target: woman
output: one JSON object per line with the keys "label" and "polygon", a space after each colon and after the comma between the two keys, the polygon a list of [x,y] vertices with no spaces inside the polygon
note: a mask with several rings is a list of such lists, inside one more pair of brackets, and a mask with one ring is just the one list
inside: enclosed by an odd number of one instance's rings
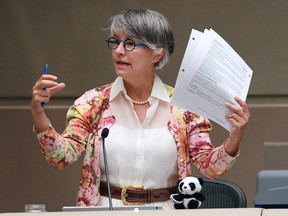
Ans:
{"label": "woman", "polygon": [[[47,103],[52,95],[65,87],[65,83],[57,83],[57,77],[50,75],[44,75],[38,80],[33,88],[31,107],[32,114],[35,124],[34,129],[37,134],[42,152],[47,159],[55,168],[60,169],[73,162],[85,151],[85,155],[83,165],[78,195],[77,205],[108,205],[107,190],[104,165],[102,154],[102,140],[101,133],[104,128],[109,128],[109,135],[105,141],[109,165],[110,181],[114,206],[119,206],[127,204],[154,203],[161,204],[164,209],[174,208],[169,198],[170,193],[175,192],[178,179],[192,175],[191,162],[206,176],[210,178],[216,178],[222,175],[230,169],[238,154],[242,137],[250,116],[248,108],[244,101],[237,97],[235,99],[241,108],[229,103],[225,104],[233,113],[226,118],[233,126],[226,141],[216,149],[212,146],[209,136],[211,125],[208,119],[174,106],[171,102],[173,94],[173,88],[165,85],[155,73],[155,69],[161,69],[168,61],[174,50],[174,38],[166,18],[158,12],[144,9],[137,10],[126,10],[111,18],[110,36],[106,41],[112,52],[112,57],[117,77],[113,83],[90,90],[76,100],[67,113],[67,126],[63,134],[58,134],[53,128],[40,104],[43,102]],[[146,190],[131,190],[130,186],[138,188],[140,184]],[[127,196],[121,196],[122,189],[126,190]],[[42,90],[45,85],[47,90]]]}

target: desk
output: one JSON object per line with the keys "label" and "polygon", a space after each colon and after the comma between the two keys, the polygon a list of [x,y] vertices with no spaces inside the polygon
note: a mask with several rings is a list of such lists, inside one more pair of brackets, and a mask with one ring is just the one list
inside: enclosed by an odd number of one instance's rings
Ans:
{"label": "desk", "polygon": [[143,216],[211,216],[232,216],[230,215],[237,216],[261,216],[263,209],[259,208],[238,208],[236,209],[209,209],[177,210],[144,210],[138,212],[128,211],[100,211],[94,212],[96,211],[73,212],[58,212],[36,213],[4,213],[0,214],[0,216],[36,216],[38,213],[38,216],[80,216],[78,215],[85,216],[128,216],[132,215]]}
{"label": "desk", "polygon": [[264,209],[262,215],[263,216],[287,216],[288,214],[288,209]]}

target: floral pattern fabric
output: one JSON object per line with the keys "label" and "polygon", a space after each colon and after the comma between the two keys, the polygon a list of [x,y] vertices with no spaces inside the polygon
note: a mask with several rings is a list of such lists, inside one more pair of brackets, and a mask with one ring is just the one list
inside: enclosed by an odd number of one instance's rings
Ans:
{"label": "floral pattern fabric", "polygon": [[[85,153],[77,199],[77,206],[86,206],[97,205],[100,197],[99,189],[101,173],[100,170],[100,149],[102,142],[101,133],[104,127],[110,128],[116,120],[109,109],[109,100],[111,88],[111,83],[101,87],[90,90],[77,99],[67,112],[67,126],[65,130],[62,134],[57,133],[50,123],[47,130],[37,135],[42,153],[49,163],[57,169],[61,169],[77,160],[84,151]],[[231,157],[225,152],[223,144],[216,148],[212,146],[209,135],[212,128],[211,124],[208,119],[170,104],[172,120],[166,125],[172,134],[177,147],[179,179],[192,175],[191,164],[194,164],[201,173],[210,178],[216,178],[227,172],[233,165],[235,161],[235,157]],[[171,100],[174,91],[172,87],[165,85],[168,94]]]}

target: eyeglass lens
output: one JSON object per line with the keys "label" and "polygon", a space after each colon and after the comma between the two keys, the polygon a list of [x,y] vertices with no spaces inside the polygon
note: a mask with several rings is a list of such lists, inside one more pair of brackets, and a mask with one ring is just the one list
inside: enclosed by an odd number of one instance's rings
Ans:
{"label": "eyeglass lens", "polygon": [[135,46],[135,42],[131,39],[127,39],[123,41],[122,40],[118,40],[118,39],[114,37],[110,37],[107,41],[108,47],[111,49],[116,49],[119,45],[122,41],[123,42],[124,48],[125,50],[130,51],[134,50]]}

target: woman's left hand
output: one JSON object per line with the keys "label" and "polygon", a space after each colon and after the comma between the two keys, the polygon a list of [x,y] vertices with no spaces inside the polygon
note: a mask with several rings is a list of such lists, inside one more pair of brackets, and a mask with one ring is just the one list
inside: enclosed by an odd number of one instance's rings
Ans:
{"label": "woman's left hand", "polygon": [[232,128],[229,134],[229,138],[225,144],[225,149],[228,154],[232,156],[235,156],[239,150],[240,146],[240,143],[244,134],[245,129],[249,121],[250,117],[250,113],[247,105],[241,98],[237,97],[235,97],[235,101],[240,105],[240,107],[236,105],[226,102],[225,104],[232,112],[233,113],[227,115],[226,118],[232,125]]}

